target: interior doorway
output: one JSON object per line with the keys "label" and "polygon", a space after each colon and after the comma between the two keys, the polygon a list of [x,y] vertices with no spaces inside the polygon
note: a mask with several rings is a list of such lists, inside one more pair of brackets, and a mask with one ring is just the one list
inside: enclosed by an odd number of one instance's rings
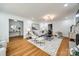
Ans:
{"label": "interior doorway", "polygon": [[9,19],[9,38],[16,37],[22,37],[23,39],[23,21],[11,19]]}

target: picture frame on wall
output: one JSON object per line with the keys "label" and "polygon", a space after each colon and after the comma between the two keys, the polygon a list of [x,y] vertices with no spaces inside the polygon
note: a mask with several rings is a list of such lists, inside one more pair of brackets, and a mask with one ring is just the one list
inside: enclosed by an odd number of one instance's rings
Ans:
{"label": "picture frame on wall", "polygon": [[39,30],[40,29],[40,25],[38,24],[33,23],[32,26],[32,30]]}

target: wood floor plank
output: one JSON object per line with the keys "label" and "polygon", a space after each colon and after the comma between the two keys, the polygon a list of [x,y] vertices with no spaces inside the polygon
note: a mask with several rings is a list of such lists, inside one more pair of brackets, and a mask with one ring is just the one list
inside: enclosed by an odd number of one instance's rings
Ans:
{"label": "wood floor plank", "polygon": [[20,37],[21,38],[17,37],[13,37],[15,38],[10,38],[10,42],[8,43],[7,52],[7,56],[49,56],[49,54],[48,54],[35,46],[35,45],[32,44],[26,40],[24,40],[24,39]]}
{"label": "wood floor plank", "polygon": [[[49,56],[49,54],[48,54],[35,46],[35,45],[32,44],[26,40],[20,37],[13,37],[15,38],[10,38],[10,42],[8,43],[7,52],[7,56]],[[69,38],[63,38],[63,39],[59,48],[57,52],[57,56],[68,56],[69,54]]]}
{"label": "wood floor plank", "polygon": [[69,56],[69,38],[64,37],[59,48],[57,52],[57,56]]}

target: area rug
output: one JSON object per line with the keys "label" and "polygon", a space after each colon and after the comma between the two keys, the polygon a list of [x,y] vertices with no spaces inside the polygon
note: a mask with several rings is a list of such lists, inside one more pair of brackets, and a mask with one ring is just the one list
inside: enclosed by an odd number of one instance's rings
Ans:
{"label": "area rug", "polygon": [[56,38],[56,37],[51,40],[52,41],[45,40],[45,44],[41,44],[41,45],[37,43],[36,43],[31,39],[32,40],[28,40],[28,41],[39,48],[52,56],[56,56],[57,51],[60,46],[60,45],[62,41],[62,39],[58,38]]}

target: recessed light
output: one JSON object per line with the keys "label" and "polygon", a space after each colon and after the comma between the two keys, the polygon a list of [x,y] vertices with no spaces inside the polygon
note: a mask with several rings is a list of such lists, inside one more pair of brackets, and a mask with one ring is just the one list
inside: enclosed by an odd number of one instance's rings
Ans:
{"label": "recessed light", "polygon": [[79,14],[77,14],[76,17],[79,17]]}
{"label": "recessed light", "polygon": [[14,21],[16,22],[19,21],[15,19]]}
{"label": "recessed light", "polygon": [[64,7],[67,7],[68,5],[69,4],[64,4]]}

